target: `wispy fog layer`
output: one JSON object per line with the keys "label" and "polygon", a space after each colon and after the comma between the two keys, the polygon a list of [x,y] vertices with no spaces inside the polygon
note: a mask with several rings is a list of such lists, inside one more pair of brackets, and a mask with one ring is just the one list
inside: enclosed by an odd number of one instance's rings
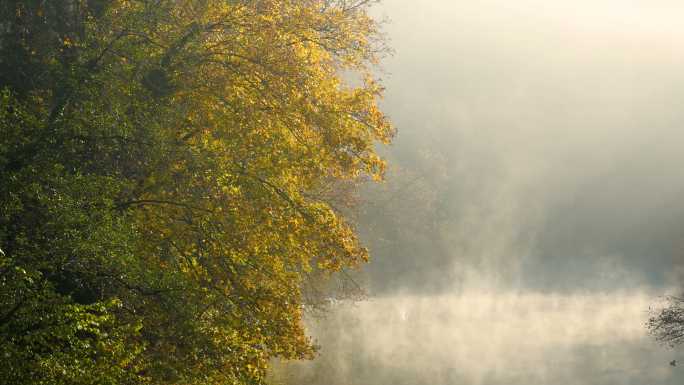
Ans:
{"label": "wispy fog layer", "polygon": [[363,278],[373,298],[352,308],[338,307],[329,318],[311,324],[323,348],[320,360],[287,372],[307,384],[681,384],[684,379],[682,368],[668,366],[670,359],[684,359],[680,351],[660,348],[649,341],[643,324],[649,303],[681,283],[684,242],[684,3],[678,1],[524,0],[433,1],[385,0],[375,13],[391,21],[384,27],[396,52],[384,65],[387,91],[384,107],[400,130],[397,141],[386,153],[393,167],[384,186],[369,188],[360,227],[374,257]]}
{"label": "wispy fog layer", "polygon": [[332,318],[312,323],[312,329],[322,346],[322,356],[314,362],[290,366],[282,375],[292,383],[341,385],[362,384],[434,385],[440,384],[679,384],[682,378],[668,363],[672,354],[647,341],[642,330],[650,298],[639,293],[582,294],[559,295],[469,292],[461,295],[385,297],[350,306],[339,306]]}

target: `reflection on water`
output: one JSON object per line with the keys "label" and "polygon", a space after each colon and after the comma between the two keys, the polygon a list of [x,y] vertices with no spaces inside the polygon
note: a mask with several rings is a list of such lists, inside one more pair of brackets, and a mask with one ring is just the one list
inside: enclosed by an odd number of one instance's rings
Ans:
{"label": "reflection on water", "polygon": [[416,384],[681,384],[684,377],[680,368],[670,366],[669,362],[676,358],[677,352],[655,345],[646,335],[644,324],[652,297],[642,293],[614,293],[559,295],[532,294],[471,293],[457,296],[407,297],[393,297],[370,300],[359,304],[337,306],[329,317],[311,321],[311,329],[322,347],[321,356],[315,361],[302,364],[288,364],[278,370],[282,378],[289,378],[291,383],[312,384]]}

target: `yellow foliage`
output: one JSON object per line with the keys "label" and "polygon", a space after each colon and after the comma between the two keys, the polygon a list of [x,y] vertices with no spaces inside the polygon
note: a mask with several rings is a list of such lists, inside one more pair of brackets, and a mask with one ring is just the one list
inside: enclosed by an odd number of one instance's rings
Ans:
{"label": "yellow foliage", "polygon": [[63,90],[36,90],[34,97],[46,112],[61,105],[59,113],[45,113],[48,127],[59,120],[84,131],[93,142],[105,138],[112,143],[104,175],[117,181],[117,195],[111,198],[117,212],[135,231],[134,260],[120,265],[134,271],[125,277],[122,318],[142,319],[140,343],[145,346],[145,377],[156,383],[259,383],[269,359],[276,356],[291,359],[311,357],[315,351],[302,326],[302,284],[313,270],[333,272],[368,261],[368,251],[361,246],[351,225],[333,206],[329,195],[321,194],[332,181],[356,182],[364,178],[381,180],[386,166],[373,147],[390,141],[395,131],[376,104],[383,90],[372,71],[383,51],[375,21],[367,14],[368,0],[184,0],[140,1],[115,0],[103,2],[103,11],[87,15],[88,1],[75,1],[85,9],[78,32],[61,38],[60,57],[46,57],[45,62],[64,61],[53,72],[63,71]]}

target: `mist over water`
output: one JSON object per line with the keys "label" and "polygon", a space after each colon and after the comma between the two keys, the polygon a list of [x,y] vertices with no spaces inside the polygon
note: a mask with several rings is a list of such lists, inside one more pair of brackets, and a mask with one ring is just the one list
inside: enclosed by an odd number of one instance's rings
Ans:
{"label": "mist over water", "polygon": [[656,346],[644,337],[643,324],[651,297],[638,293],[621,293],[558,295],[523,293],[468,292],[458,295],[385,297],[371,300],[352,306],[339,306],[331,318],[311,322],[311,328],[322,344],[321,357],[315,361],[292,366],[288,374],[292,383],[361,384],[598,384],[675,384],[679,383],[668,364],[671,353]]}
{"label": "mist over water", "polygon": [[322,346],[321,356],[313,362],[288,366],[282,373],[303,384],[684,384],[683,368],[667,365],[672,359],[684,360],[683,352],[658,346],[647,336],[644,324],[649,306],[661,295],[678,290],[684,265],[684,150],[684,4],[672,1],[431,1],[385,0],[375,13],[390,20],[385,29],[396,54],[384,62],[386,92],[384,108],[400,131],[395,144],[386,150],[391,166],[386,184],[367,188],[359,227],[374,258],[360,277],[369,291],[370,300],[355,304],[337,304],[327,318],[309,320],[312,334]]}

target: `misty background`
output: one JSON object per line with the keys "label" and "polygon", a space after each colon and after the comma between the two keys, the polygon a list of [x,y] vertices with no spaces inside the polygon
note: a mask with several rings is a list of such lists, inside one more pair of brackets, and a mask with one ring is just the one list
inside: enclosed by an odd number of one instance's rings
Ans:
{"label": "misty background", "polygon": [[559,1],[526,0],[430,1],[386,0],[375,8],[376,17],[390,20],[383,26],[395,54],[384,61],[382,76],[387,89],[383,107],[399,130],[395,143],[384,151],[390,163],[386,184],[365,187],[359,226],[373,259],[360,276],[370,298],[357,304],[335,303],[329,316],[309,320],[311,332],[321,346],[321,356],[313,362],[281,365],[280,371],[287,382],[307,384],[682,384],[684,371],[667,363],[684,357],[680,350],[655,345],[644,327],[650,306],[657,306],[658,297],[677,290],[684,275],[684,35],[684,4],[674,1]]}

